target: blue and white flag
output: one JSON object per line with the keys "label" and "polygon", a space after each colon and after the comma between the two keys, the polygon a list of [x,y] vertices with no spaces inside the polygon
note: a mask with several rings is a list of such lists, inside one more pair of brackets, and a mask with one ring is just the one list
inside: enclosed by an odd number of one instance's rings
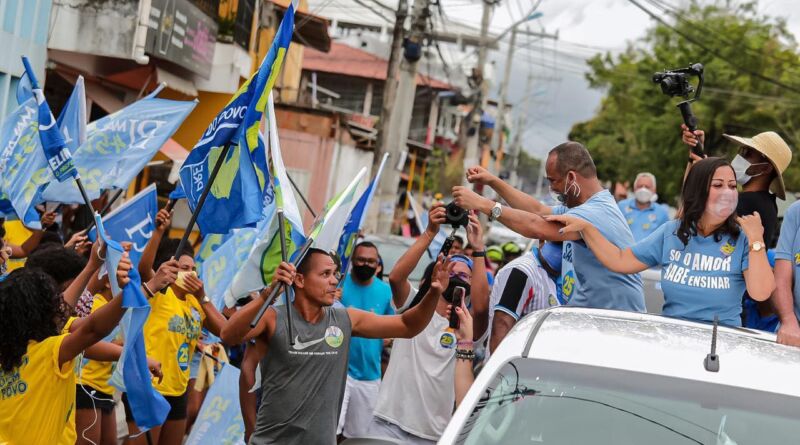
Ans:
{"label": "blue and white flag", "polygon": [[[214,250],[208,257],[204,259],[200,268],[200,276],[204,284],[206,293],[220,312],[226,305],[224,296],[239,271],[243,268],[249,257],[255,243],[260,237],[263,229],[255,228],[234,229],[229,238]],[[232,307],[236,300],[229,302]]]}
{"label": "blue and white flag", "polygon": [[75,154],[79,148],[87,140],[87,115],[85,90],[83,77],[79,76],[73,89],[72,93],[57,119],[57,124],[63,136],[65,144],[71,153]]}
{"label": "blue and white flag", "polygon": [[219,444],[229,444],[233,445],[244,444],[244,425],[239,402],[239,379],[240,371],[230,364],[226,364],[217,375],[205,398],[194,425],[185,444],[190,445]]}
{"label": "blue and white flag", "polygon": [[[151,184],[128,201],[105,216],[104,221],[105,229],[112,239],[118,242],[130,242],[132,245],[129,255],[134,267],[138,264],[147,243],[155,230],[155,220],[158,209],[156,184]],[[94,227],[87,236],[93,241],[96,237],[96,230]]]}
{"label": "blue and white flag", "polygon": [[[165,143],[174,133],[196,105],[196,101],[176,101],[154,97],[161,90],[156,90],[148,96],[118,111],[89,124],[86,140],[74,154],[74,160],[86,191],[90,199],[97,199],[104,190],[126,188]],[[45,201],[68,203],[83,203],[77,188],[51,182],[44,192],[42,197]]]}
{"label": "blue and white flag", "polygon": [[116,279],[116,272],[123,253],[122,245],[107,236],[100,215],[94,215],[99,236],[107,243],[107,255],[106,266],[113,295],[117,296],[122,291],[122,307],[126,309],[119,326],[120,326],[124,340],[123,350],[109,383],[121,391],[126,393],[134,420],[140,430],[144,431],[163,424],[170,409],[170,405],[161,394],[154,389],[147,363],[143,332],[143,328],[150,311],[150,306],[141,289],[141,279],[135,266],[129,272],[130,282],[121,290]]}
{"label": "blue and white flag", "polygon": [[346,273],[349,269],[349,262],[355,246],[358,233],[361,229],[366,218],[371,201],[378,186],[383,169],[388,158],[387,152],[382,159],[376,174],[353,208],[345,225],[337,249],[337,253],[341,260],[341,269],[342,273]]}

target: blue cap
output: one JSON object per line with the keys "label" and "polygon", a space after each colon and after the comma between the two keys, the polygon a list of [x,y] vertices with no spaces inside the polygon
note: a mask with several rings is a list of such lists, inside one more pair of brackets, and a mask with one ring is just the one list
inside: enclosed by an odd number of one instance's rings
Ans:
{"label": "blue cap", "polygon": [[458,254],[450,256],[450,261],[455,262],[460,262],[468,266],[471,271],[473,268],[473,261],[469,258],[463,255]]}
{"label": "blue cap", "polygon": [[551,268],[560,273],[562,266],[562,243],[552,242],[545,242],[540,248],[540,255],[542,259],[544,259]]}

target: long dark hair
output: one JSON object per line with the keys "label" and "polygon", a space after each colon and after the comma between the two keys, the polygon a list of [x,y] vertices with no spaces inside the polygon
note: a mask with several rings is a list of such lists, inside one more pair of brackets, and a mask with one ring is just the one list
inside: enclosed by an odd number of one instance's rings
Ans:
{"label": "long dark hair", "polygon": [[0,285],[0,311],[4,319],[0,326],[0,368],[4,372],[9,372],[21,365],[22,357],[26,354],[29,341],[42,341],[47,338],[58,334],[67,316],[67,307],[52,278],[40,270],[36,269],[24,268],[12,271]]}
{"label": "long dark hair", "polygon": [[[679,219],[680,223],[677,232],[678,237],[684,245],[688,244],[690,238],[698,234],[697,225],[705,210],[713,177],[717,169],[721,167],[727,167],[732,168],[727,160],[717,157],[712,157],[701,160],[693,165],[684,182],[681,194],[682,211]],[[737,238],[741,230],[736,221],[736,212],[733,212],[719,228],[713,232],[716,241],[720,241],[725,234]]]}

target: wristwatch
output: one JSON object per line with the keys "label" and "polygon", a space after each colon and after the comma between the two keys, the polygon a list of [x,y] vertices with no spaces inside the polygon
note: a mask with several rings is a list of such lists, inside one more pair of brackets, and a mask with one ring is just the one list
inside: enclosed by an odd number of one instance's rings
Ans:
{"label": "wristwatch", "polygon": [[475,258],[481,258],[486,256],[486,251],[484,250],[480,250],[482,251],[473,251],[471,256]]}
{"label": "wristwatch", "polygon": [[493,221],[498,219],[501,216],[502,212],[502,206],[499,202],[495,202],[495,203],[491,210],[489,217],[488,216],[489,221]]}
{"label": "wristwatch", "polygon": [[764,243],[760,241],[756,241],[751,244],[751,250],[755,252],[759,252],[765,249],[765,245]]}
{"label": "wristwatch", "polygon": [[201,304],[211,303],[212,302],[208,295],[204,295],[204,296],[201,300]]}

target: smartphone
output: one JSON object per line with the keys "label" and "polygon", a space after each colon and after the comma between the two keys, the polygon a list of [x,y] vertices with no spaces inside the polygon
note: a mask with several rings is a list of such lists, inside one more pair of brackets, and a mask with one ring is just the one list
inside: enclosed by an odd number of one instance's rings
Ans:
{"label": "smartphone", "polygon": [[457,312],[454,308],[461,307],[465,294],[465,288],[461,286],[454,287],[454,292],[452,304],[452,308],[449,319],[449,327],[452,329],[458,329],[460,326],[460,321]]}

